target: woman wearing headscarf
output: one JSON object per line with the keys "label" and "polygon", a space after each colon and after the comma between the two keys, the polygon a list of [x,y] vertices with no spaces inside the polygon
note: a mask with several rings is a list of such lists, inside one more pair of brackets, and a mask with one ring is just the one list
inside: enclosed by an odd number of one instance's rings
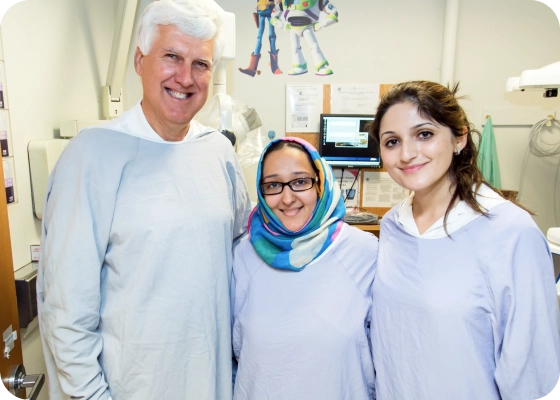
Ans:
{"label": "woman wearing headscarf", "polygon": [[257,171],[258,202],[249,220],[249,238],[238,245],[234,254],[232,291],[233,327],[233,348],[238,367],[234,390],[235,400],[295,399],[356,400],[373,398],[374,375],[369,340],[372,298],[371,291],[377,256],[378,242],[376,237],[344,223],[345,205],[331,169],[310,144],[298,138],[287,137],[271,142],[262,154]]}

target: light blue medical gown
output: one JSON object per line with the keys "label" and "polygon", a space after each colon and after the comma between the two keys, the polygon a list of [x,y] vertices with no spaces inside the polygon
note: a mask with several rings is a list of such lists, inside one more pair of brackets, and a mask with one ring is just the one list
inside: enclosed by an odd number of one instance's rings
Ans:
{"label": "light blue medical gown", "polygon": [[234,277],[232,287],[233,307],[233,349],[239,365],[235,383],[234,400],[372,400],[374,379],[369,338],[369,326],[371,315],[371,289],[377,257],[378,239],[373,235],[345,225],[339,236],[321,256],[299,272],[276,269],[269,266],[258,256],[249,240],[244,240],[236,247],[234,255]]}
{"label": "light blue medical gown", "polygon": [[40,321],[50,382],[50,399],[55,400],[67,398],[65,394],[90,399],[138,400],[204,400],[231,399],[231,346],[229,284],[232,261],[232,242],[243,232],[250,204],[241,170],[229,141],[216,131],[202,134],[186,142],[156,142],[106,129],[94,128],[82,132],[71,140],[52,173],[44,217],[41,260],[38,285]]}
{"label": "light blue medical gown", "polygon": [[527,212],[508,202],[491,208],[489,219],[481,215],[447,237],[436,239],[422,239],[408,234],[398,222],[398,205],[383,217],[381,226],[378,268],[373,288],[372,343],[378,400],[533,400],[543,397],[553,389],[560,375],[559,315],[551,256],[544,237]]}

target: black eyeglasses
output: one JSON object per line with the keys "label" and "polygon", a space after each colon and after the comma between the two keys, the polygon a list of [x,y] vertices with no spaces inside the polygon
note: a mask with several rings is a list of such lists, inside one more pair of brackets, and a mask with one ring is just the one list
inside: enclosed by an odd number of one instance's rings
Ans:
{"label": "black eyeglasses", "polygon": [[293,192],[299,192],[306,191],[312,188],[317,181],[317,178],[306,177],[302,177],[286,182],[268,182],[260,184],[260,188],[263,195],[274,195],[282,193],[285,186],[289,186]]}

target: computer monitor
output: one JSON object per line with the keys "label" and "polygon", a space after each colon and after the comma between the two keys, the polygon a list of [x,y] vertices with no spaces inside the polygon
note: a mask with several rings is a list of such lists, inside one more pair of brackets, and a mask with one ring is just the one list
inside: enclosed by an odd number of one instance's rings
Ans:
{"label": "computer monitor", "polygon": [[377,142],[369,137],[366,128],[367,123],[373,121],[375,115],[339,114],[320,114],[320,129],[319,152],[321,155],[331,167],[360,168],[381,168],[381,163],[379,147]]}

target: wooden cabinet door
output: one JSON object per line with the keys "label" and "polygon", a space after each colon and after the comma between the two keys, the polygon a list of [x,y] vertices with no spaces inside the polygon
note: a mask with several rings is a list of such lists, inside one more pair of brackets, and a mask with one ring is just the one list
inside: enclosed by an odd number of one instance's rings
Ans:
{"label": "wooden cabinet door", "polygon": [[[0,340],[0,375],[4,384],[7,388],[5,381],[9,376],[14,366],[23,365],[23,359],[16,298],[14,273],[9,225],[6,198],[3,182],[3,170],[2,163],[0,163],[0,176],[2,180],[0,195]],[[9,353],[9,358],[6,358],[4,353],[5,347],[3,334],[10,326],[13,331],[17,332],[18,336],[14,343],[14,347]]]}

